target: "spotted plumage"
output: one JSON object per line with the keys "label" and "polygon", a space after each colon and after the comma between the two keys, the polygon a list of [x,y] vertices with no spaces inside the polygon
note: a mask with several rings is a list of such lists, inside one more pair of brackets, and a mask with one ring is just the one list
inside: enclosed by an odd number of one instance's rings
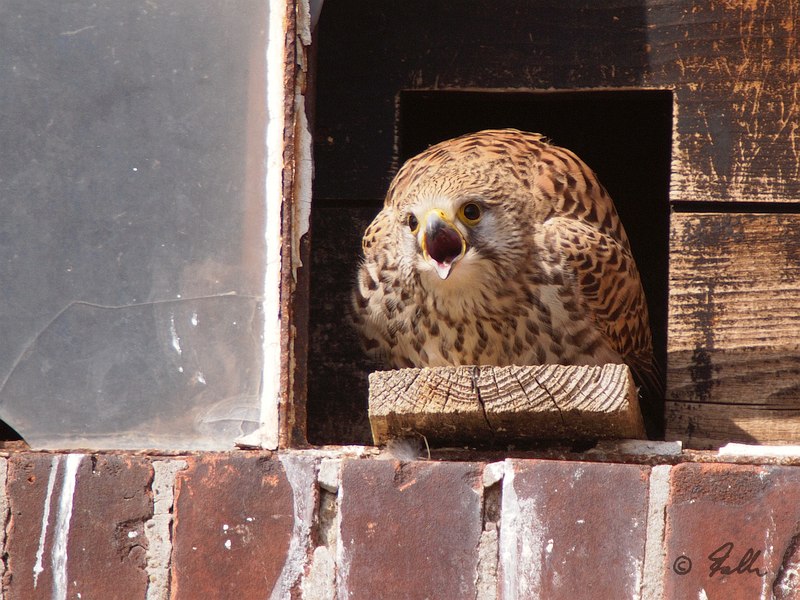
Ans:
{"label": "spotted plumage", "polygon": [[362,243],[364,254],[353,295],[353,316],[367,351],[391,367],[487,364],[496,365],[628,363],[640,383],[657,395],[660,381],[653,362],[647,306],[628,240],[610,197],[588,166],[569,150],[551,145],[541,135],[508,129],[483,131],[440,143],[407,161],[390,184],[383,208],[366,231]]}

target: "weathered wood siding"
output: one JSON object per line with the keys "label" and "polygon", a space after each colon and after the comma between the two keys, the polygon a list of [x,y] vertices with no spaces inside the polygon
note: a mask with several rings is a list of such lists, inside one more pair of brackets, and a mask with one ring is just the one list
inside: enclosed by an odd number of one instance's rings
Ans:
{"label": "weathered wood siding", "polygon": [[[792,366],[798,351],[792,344],[800,302],[790,277],[796,267],[796,218],[791,212],[800,205],[800,47],[800,2],[625,0],[576,2],[506,0],[457,3],[412,1],[370,4],[341,0],[325,7],[320,24],[315,149],[315,247],[342,244],[314,263],[335,266],[337,289],[315,283],[331,279],[327,272],[312,273],[311,354],[310,390],[309,430],[331,432],[319,438],[331,442],[340,426],[330,424],[339,404],[349,439],[367,439],[364,392],[365,366],[348,340],[343,318],[333,324],[313,307],[344,301],[359,249],[345,248],[338,223],[350,221],[354,228],[380,206],[385,189],[401,161],[421,146],[466,130],[505,125],[538,130],[576,151],[596,170],[614,198],[630,235],[649,298],[658,354],[667,361],[667,435],[706,447],[732,440],[772,442],[799,440],[785,420],[800,403],[800,375]],[[410,91],[441,94],[458,90],[492,92],[496,98],[447,96],[451,109],[416,116],[413,144],[403,116]],[[630,93],[663,89],[672,94],[671,131],[661,131],[665,117],[658,102],[636,105]],[[549,96],[554,91],[596,91],[597,96]],[[328,340],[335,340],[345,354],[332,355]],[[533,92],[527,99],[507,95]]]}

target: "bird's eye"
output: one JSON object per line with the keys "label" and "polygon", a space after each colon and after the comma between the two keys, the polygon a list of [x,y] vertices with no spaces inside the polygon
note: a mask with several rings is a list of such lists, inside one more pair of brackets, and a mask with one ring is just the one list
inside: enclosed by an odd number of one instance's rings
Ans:
{"label": "bird's eye", "polygon": [[462,206],[459,211],[459,215],[464,223],[468,225],[475,225],[481,219],[482,211],[480,205],[474,202],[469,202]]}
{"label": "bird's eye", "polygon": [[407,220],[407,224],[412,233],[416,233],[419,228],[419,223],[417,217],[413,213],[409,213]]}

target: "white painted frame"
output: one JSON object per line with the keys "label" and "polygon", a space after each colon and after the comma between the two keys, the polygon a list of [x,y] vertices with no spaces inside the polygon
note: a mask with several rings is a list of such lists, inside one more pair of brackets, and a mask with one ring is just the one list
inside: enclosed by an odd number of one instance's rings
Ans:
{"label": "white painted frame", "polygon": [[[293,282],[301,263],[299,252],[301,237],[309,231],[313,170],[313,143],[305,112],[305,99],[295,78],[286,74],[299,66],[287,57],[287,36],[291,23],[287,22],[288,9],[295,7],[297,43],[307,47],[311,44],[312,12],[318,16],[322,1],[316,0],[311,7],[308,0],[269,0],[269,18],[266,53],[266,93],[267,105],[265,201],[265,272],[263,296],[264,325],[263,334],[263,362],[260,399],[261,413],[259,430],[238,440],[237,445],[277,450],[281,439],[281,373],[290,373],[289,382],[293,376],[293,345],[289,343],[289,353],[283,352],[284,345],[281,336],[281,300],[283,273],[291,267]],[[285,201],[292,205],[290,264],[284,264],[282,251],[286,229],[283,219]],[[286,131],[294,132],[294,164],[286,165]],[[285,169],[294,169],[293,198],[285,198]],[[292,101],[294,123],[286,123],[287,99]],[[295,89],[287,89],[286,81],[294,82]],[[298,60],[302,60],[304,52],[298,52]],[[290,382],[287,392],[290,396],[292,387]]]}
{"label": "white painted frame", "polygon": [[283,164],[284,148],[285,104],[286,92],[284,85],[287,23],[285,18],[288,0],[269,0],[269,17],[266,52],[266,108],[267,113],[265,183],[265,272],[263,294],[263,359],[260,400],[260,429],[237,440],[239,446],[275,449],[279,446],[280,430],[279,408],[281,392],[280,375],[284,366],[281,350],[280,296],[281,292],[282,248]]}

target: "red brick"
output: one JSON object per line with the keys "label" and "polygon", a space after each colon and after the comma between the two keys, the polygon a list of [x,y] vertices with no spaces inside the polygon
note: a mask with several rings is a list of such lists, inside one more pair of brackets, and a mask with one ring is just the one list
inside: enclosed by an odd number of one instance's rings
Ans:
{"label": "red brick", "polygon": [[479,541],[482,524],[481,512],[482,490],[479,466],[466,463],[399,463],[391,461],[350,460],[344,463],[342,472],[340,516],[341,520],[338,565],[339,598],[374,600],[378,598],[421,598],[451,600],[466,598],[474,600]]}
{"label": "red brick", "polygon": [[504,598],[545,598],[549,600],[609,599],[638,598],[643,574],[649,483],[647,466],[571,462],[512,460],[508,462],[503,487],[500,545],[500,588]]}
{"label": "red brick", "polygon": [[[55,598],[54,589],[62,588],[69,597],[139,599],[145,597],[147,585],[145,562],[146,545],[144,524],[152,515],[152,498],[149,491],[152,474],[151,464],[145,458],[116,456],[77,456],[38,454],[16,454],[9,459],[8,486],[10,517],[8,540],[8,599]],[[72,476],[65,477],[69,463],[76,467]],[[59,564],[59,556],[66,561]],[[62,545],[58,542],[61,533]]]}
{"label": "red brick", "polygon": [[[315,467],[313,461],[293,458],[280,459],[251,453],[236,453],[221,455],[208,454],[189,462],[189,468],[177,474],[173,534],[172,598],[190,600],[201,598],[233,598],[240,600],[269,598],[276,586],[282,590],[277,597],[285,598],[303,571],[309,539],[298,539],[296,543],[301,555],[290,555],[290,544],[295,526],[302,536],[308,533],[313,512],[315,493]],[[291,481],[297,486],[297,499]]]}
{"label": "red brick", "polygon": [[684,464],[671,469],[670,494],[666,515],[664,582],[665,598],[695,598],[700,597],[750,600],[757,598],[772,598],[774,588],[776,598],[800,598],[800,588],[793,571],[797,566],[797,548],[800,541],[800,469],[793,467],[747,466],[718,464]]}

